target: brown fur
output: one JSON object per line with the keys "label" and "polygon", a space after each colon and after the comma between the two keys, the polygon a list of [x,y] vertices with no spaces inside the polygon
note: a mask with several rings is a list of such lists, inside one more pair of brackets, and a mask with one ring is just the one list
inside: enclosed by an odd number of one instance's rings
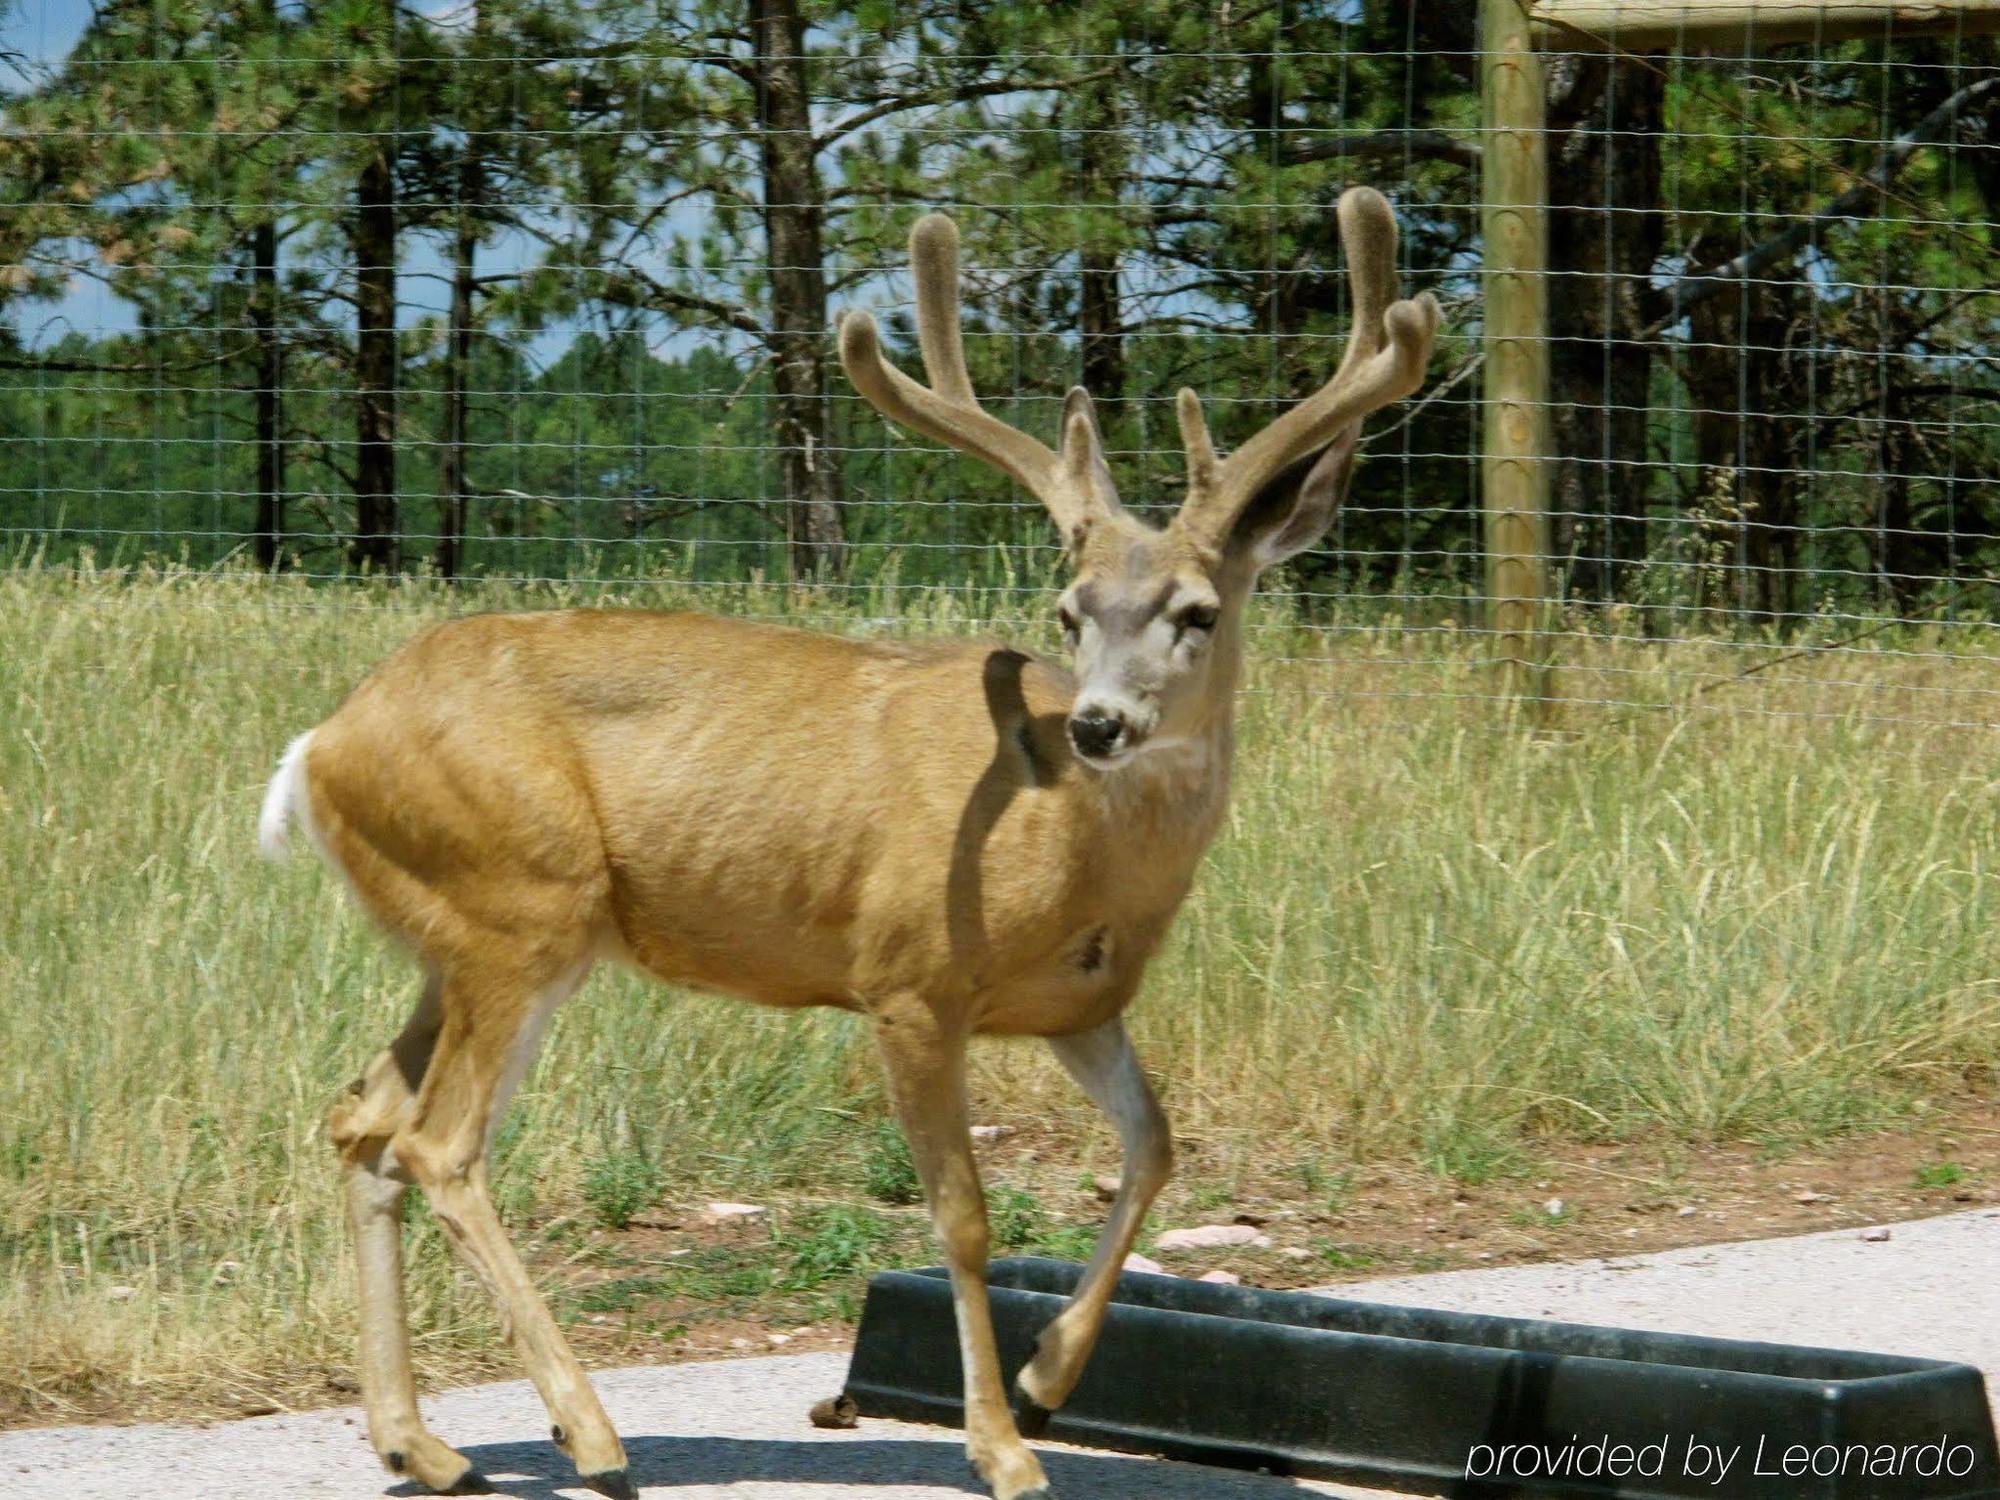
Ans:
{"label": "brown fur", "polygon": [[[1003,647],[983,644],[887,645],[702,615],[573,611],[472,617],[431,629],[389,659],[314,733],[307,755],[310,812],[322,838],[377,920],[441,968],[532,934],[539,967],[555,972],[593,956],[615,957],[662,979],[769,1005],[869,1008],[872,996],[920,991],[971,1032],[1046,1035],[1081,1030],[1121,1010],[1186,889],[1223,806],[1223,774],[1159,767],[1142,791],[1072,755],[1062,726],[1074,686],[1061,668]],[[1105,958],[1087,970],[1077,960],[1096,935]]]}

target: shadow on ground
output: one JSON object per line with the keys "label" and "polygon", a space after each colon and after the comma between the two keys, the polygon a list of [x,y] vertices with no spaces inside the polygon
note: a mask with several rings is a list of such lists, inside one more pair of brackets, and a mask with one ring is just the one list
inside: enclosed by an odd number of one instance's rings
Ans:
{"label": "shadow on ground", "polygon": [[[935,1486],[945,1491],[983,1497],[987,1492],[972,1475],[957,1439],[788,1440],[658,1436],[625,1438],[632,1480],[644,1491],[761,1481],[803,1486]],[[1250,1500],[1298,1492],[1292,1481],[1279,1477],[1149,1460],[1040,1449],[1053,1492],[1060,1497],[1142,1497],[1147,1500]],[[568,1459],[546,1441],[463,1446],[461,1450],[486,1477],[496,1494],[520,1500],[565,1500],[583,1490]],[[418,1487],[399,1483],[385,1493],[399,1497],[427,1494]]]}

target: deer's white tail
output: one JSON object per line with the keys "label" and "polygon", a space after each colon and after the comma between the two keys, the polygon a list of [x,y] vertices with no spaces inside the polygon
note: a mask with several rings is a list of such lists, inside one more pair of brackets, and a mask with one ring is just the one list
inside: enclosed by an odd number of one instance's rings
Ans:
{"label": "deer's white tail", "polygon": [[261,853],[269,860],[282,860],[288,854],[290,829],[296,821],[311,836],[309,803],[306,796],[304,756],[313,732],[309,731],[295,738],[285,750],[265,793],[258,824],[258,840]]}

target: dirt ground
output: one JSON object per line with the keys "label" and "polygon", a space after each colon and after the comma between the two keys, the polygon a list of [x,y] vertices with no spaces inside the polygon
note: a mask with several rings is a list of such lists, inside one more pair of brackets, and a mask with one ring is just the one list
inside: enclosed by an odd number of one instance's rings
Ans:
{"label": "dirt ground", "polygon": [[[1295,1169],[1253,1174],[1240,1190],[1221,1198],[1204,1180],[1205,1143],[1180,1141],[1177,1179],[1149,1218],[1149,1232],[1210,1222],[1258,1225],[1271,1245],[1154,1253],[1166,1270],[1187,1275],[1227,1269],[1252,1285],[1286,1288],[1423,1272],[1617,1255],[1927,1217],[2000,1201],[2000,1106],[1966,1105],[1917,1128],[1845,1139],[1821,1150],[1767,1149],[1752,1145],[1550,1147],[1528,1167],[1472,1184],[1410,1169],[1359,1168],[1308,1184]],[[592,1267],[570,1285],[588,1301],[590,1287],[630,1288],[633,1295],[574,1324],[573,1335],[586,1357],[612,1364],[846,1347],[865,1274],[834,1293],[731,1295],[730,1272],[771,1255],[771,1216],[718,1226],[693,1204],[650,1214],[622,1233],[599,1232]],[[1006,1126],[980,1153],[988,1184],[1028,1194],[1043,1210],[1040,1235],[995,1253],[1083,1254],[1106,1209],[1095,1173],[1065,1153],[1065,1141]],[[871,1267],[934,1263],[922,1211],[872,1206],[895,1230],[870,1258]],[[811,1207],[777,1200],[767,1206],[780,1221]],[[655,1290],[646,1272],[670,1268]]]}
{"label": "dirt ground", "polygon": [[[1180,1139],[1176,1179],[1148,1221],[1149,1236],[1174,1227],[1233,1222],[1258,1226],[1269,1245],[1152,1253],[1172,1273],[1235,1272],[1245,1283],[1281,1289],[1427,1272],[1610,1256],[1928,1217],[2000,1201],[2000,1106],[1965,1103],[1900,1131],[1845,1138],[1822,1149],[1665,1145],[1579,1146],[1556,1143],[1475,1183],[1410,1168],[1366,1167],[1331,1173],[1285,1164],[1245,1172],[1240,1155],[1199,1139]],[[922,1208],[848,1199],[770,1197],[748,1218],[718,1222],[699,1201],[659,1206],[624,1227],[550,1239],[520,1225],[519,1240],[585,1363],[604,1368],[848,1348],[869,1273],[936,1261]],[[996,1253],[1085,1258],[1105,1211],[1104,1162],[1081,1160],[1071,1139],[1023,1121],[978,1148],[995,1208]],[[128,1387],[99,1380],[62,1410],[0,1409],[0,1428],[67,1422],[243,1417],[352,1402],[358,1389],[351,1367],[257,1371],[196,1388]],[[460,1385],[519,1373],[497,1345],[482,1355],[454,1356],[426,1374]]]}

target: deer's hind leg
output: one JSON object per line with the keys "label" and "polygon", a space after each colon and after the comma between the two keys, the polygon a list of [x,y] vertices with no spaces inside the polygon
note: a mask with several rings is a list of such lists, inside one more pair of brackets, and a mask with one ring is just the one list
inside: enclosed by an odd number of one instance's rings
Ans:
{"label": "deer's hind leg", "polygon": [[405,1027],[332,1108],[328,1131],[342,1159],[347,1211],[356,1251],[361,1332],[358,1370],[371,1442],[387,1467],[442,1493],[480,1493],[487,1487],[469,1460],[428,1432],[419,1413],[412,1370],[401,1249],[403,1206],[408,1181],[389,1149],[389,1140],[408,1120],[435,1047],[441,1023],[440,982],[433,973]]}
{"label": "deer's hind leg", "polygon": [[485,1287],[552,1419],[552,1439],[572,1458],[584,1483],[614,1498],[633,1495],[624,1449],[601,1404],[498,1220],[489,1189],[487,1151],[512,1088],[526,1070],[551,1014],[579,986],[588,963],[576,956],[555,960],[542,953],[510,953],[502,941],[477,957],[452,960],[442,971],[441,1024],[433,1052],[407,1121],[388,1143],[398,1165],[423,1189],[450,1244]]}

